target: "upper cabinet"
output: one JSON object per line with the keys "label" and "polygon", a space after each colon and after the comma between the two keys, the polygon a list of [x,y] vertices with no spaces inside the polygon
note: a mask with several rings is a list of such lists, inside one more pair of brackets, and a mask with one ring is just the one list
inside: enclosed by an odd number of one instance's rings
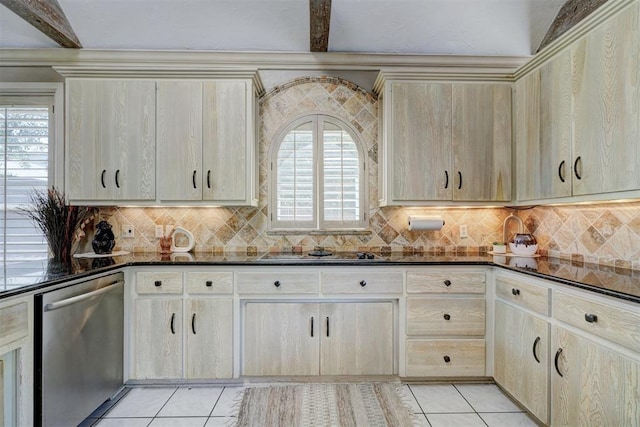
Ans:
{"label": "upper cabinet", "polygon": [[627,192],[640,190],[640,146],[637,142],[640,134],[640,12],[640,5],[636,2],[620,13],[615,15],[553,56],[550,60],[517,80],[515,84],[515,111],[514,116],[518,181],[517,200],[523,202],[541,202],[561,199],[569,201],[615,198],[636,196]]}
{"label": "upper cabinet", "polygon": [[256,157],[254,122],[255,100],[251,80],[214,80],[192,81],[167,80],[158,82],[158,125],[157,129],[159,158],[159,198],[161,202],[186,201],[196,201],[213,202],[220,205],[257,205],[256,180]]}
{"label": "upper cabinet", "polygon": [[511,200],[511,91],[509,85],[484,83],[439,83],[419,81],[386,80],[380,94],[382,101],[379,144],[381,153],[380,188],[380,205],[422,205],[437,201],[452,202],[490,202]]}
{"label": "upper cabinet", "polygon": [[126,203],[155,204],[212,204],[224,206],[257,206],[257,154],[255,128],[257,97],[253,78],[247,77],[192,80],[180,79],[117,79],[72,77],[66,79],[67,136],[66,141],[66,191],[72,202],[105,205]]}
{"label": "upper cabinet", "polygon": [[127,80],[67,79],[66,84],[67,125],[66,152],[67,166],[66,181],[66,193],[72,202],[89,202],[154,201],[156,196],[155,187],[155,162],[156,156],[155,133],[156,124],[155,105],[156,97],[155,82],[150,80]]}

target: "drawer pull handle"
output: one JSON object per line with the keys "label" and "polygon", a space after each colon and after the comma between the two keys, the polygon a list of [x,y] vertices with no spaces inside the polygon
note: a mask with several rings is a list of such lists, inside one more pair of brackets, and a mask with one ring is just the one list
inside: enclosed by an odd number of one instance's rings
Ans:
{"label": "drawer pull handle", "polygon": [[160,280],[156,280],[154,283],[155,287],[161,287],[162,285],[162,281]]}
{"label": "drawer pull handle", "polygon": [[175,334],[175,313],[172,313],[170,325],[171,333],[174,334]]}
{"label": "drawer pull handle", "polygon": [[462,187],[462,175],[460,171],[458,171],[459,182],[458,189],[460,190]]}
{"label": "drawer pull handle", "polygon": [[555,356],[554,361],[555,369],[559,376],[563,378],[563,374],[560,372],[558,364],[559,358],[563,351],[563,349],[561,348],[559,348],[556,353]]}
{"label": "drawer pull handle", "polygon": [[192,329],[192,332],[195,336],[196,332],[195,324],[196,320],[196,313],[194,313],[193,312],[191,325]]}
{"label": "drawer pull handle", "polygon": [[536,350],[537,346],[541,339],[540,337],[536,337],[536,338],[534,341],[532,350],[534,359],[535,359],[537,363],[541,363],[538,357],[537,358]]}
{"label": "drawer pull handle", "polygon": [[563,184],[565,181],[565,171],[564,173],[565,160],[562,160],[559,166],[558,171],[559,178]]}
{"label": "drawer pull handle", "polygon": [[310,336],[313,337],[314,335],[314,318],[312,315],[311,319]]}
{"label": "drawer pull handle", "polygon": [[512,293],[515,297],[516,296],[520,295],[520,290],[515,288],[512,288]]}
{"label": "drawer pull handle", "polygon": [[449,176],[448,171],[445,170],[444,172],[445,174],[445,183],[444,188],[447,189],[449,184]]}
{"label": "drawer pull handle", "polygon": [[585,314],[585,321],[589,323],[596,323],[598,319],[598,316],[594,314]]}
{"label": "drawer pull handle", "polygon": [[451,360],[449,356],[447,355],[446,354],[443,358],[445,362],[446,363],[450,363]]}
{"label": "drawer pull handle", "polygon": [[447,278],[444,282],[443,281],[444,285],[448,287],[449,286],[451,286],[452,282],[448,279]]}
{"label": "drawer pull handle", "polygon": [[329,331],[330,326],[330,322],[329,317],[326,317],[326,336],[329,337],[330,335]]}
{"label": "drawer pull handle", "polygon": [[207,175],[207,188],[211,189],[211,170],[208,170]]}
{"label": "drawer pull handle", "polygon": [[574,173],[577,179],[580,180],[582,179],[582,172],[579,172],[578,170],[578,166],[580,166],[580,170],[582,165],[581,158],[581,156],[579,156],[575,159],[574,164]]}
{"label": "drawer pull handle", "polygon": [[101,174],[101,184],[103,188],[106,188],[104,177],[105,177],[106,170],[103,170]]}
{"label": "drawer pull handle", "polygon": [[196,183],[196,170],[194,170],[192,174],[192,179],[193,189],[196,189],[197,188]]}
{"label": "drawer pull handle", "polygon": [[115,183],[117,188],[120,188],[119,179],[120,170],[118,169],[115,174]]}
{"label": "drawer pull handle", "polygon": [[205,282],[205,286],[207,287],[211,287],[213,286],[213,282],[210,280],[209,280]]}
{"label": "drawer pull handle", "polygon": [[445,320],[448,320],[446,321],[450,320],[451,316],[448,314],[444,314],[444,316],[443,316]]}
{"label": "drawer pull handle", "polygon": [[281,282],[278,280],[277,279],[274,283],[274,286],[278,288],[279,287],[281,286]]}
{"label": "drawer pull handle", "polygon": [[368,283],[364,280],[361,280],[359,283],[361,287],[365,287],[367,284]]}

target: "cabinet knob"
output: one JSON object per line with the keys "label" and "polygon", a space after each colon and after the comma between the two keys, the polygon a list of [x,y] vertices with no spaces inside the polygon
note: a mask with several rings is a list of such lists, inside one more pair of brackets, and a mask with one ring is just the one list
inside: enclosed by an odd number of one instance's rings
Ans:
{"label": "cabinet knob", "polygon": [[443,282],[446,287],[447,285],[447,287],[451,285],[452,283],[449,279],[445,279],[447,280],[443,280],[445,281]]}
{"label": "cabinet knob", "polygon": [[449,356],[447,355],[446,354],[443,358],[445,362],[445,363],[449,363],[451,360]]}
{"label": "cabinet knob", "polygon": [[368,283],[364,280],[361,280],[359,283],[361,287],[365,287],[367,284]]}
{"label": "cabinet knob", "polygon": [[276,287],[280,287],[281,286],[281,282],[278,280],[277,279],[274,283],[275,288]]}
{"label": "cabinet knob", "polygon": [[212,287],[213,283],[211,280],[207,280],[205,283],[205,286],[208,287]]}
{"label": "cabinet knob", "polygon": [[589,323],[596,323],[598,319],[598,316],[594,314],[585,314],[585,321]]}
{"label": "cabinet knob", "polygon": [[520,295],[520,290],[515,288],[512,288],[512,294],[515,296]]}
{"label": "cabinet knob", "polygon": [[444,316],[443,316],[445,320],[448,320],[446,321],[450,320],[451,316],[448,314],[444,314]]}
{"label": "cabinet knob", "polygon": [[156,280],[154,283],[154,284],[156,287],[160,287],[162,285],[162,281],[160,280]]}

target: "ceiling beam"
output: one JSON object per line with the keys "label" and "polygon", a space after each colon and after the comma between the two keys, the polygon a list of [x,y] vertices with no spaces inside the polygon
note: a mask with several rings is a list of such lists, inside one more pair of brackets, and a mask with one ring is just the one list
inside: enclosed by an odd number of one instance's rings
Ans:
{"label": "ceiling beam", "polygon": [[309,0],[310,10],[310,52],[327,52],[328,50],[330,24],[331,8],[331,0]]}
{"label": "ceiling beam", "polygon": [[566,32],[593,12],[609,0],[568,0],[561,8],[537,50],[538,52],[548,45],[554,40]]}
{"label": "ceiling beam", "polygon": [[61,46],[67,48],[81,48],[82,46],[65,15],[57,0],[0,0],[0,3],[53,40]]}

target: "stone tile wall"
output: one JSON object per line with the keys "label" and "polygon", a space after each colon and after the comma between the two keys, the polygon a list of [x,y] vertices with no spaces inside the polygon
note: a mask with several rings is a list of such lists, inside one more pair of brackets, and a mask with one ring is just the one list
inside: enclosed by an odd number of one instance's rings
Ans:
{"label": "stone tile wall", "polygon": [[528,230],[534,234],[543,253],[553,257],[569,259],[576,263],[600,264],[618,270],[640,270],[640,202],[583,205],[536,207],[532,209],[518,212]]}

